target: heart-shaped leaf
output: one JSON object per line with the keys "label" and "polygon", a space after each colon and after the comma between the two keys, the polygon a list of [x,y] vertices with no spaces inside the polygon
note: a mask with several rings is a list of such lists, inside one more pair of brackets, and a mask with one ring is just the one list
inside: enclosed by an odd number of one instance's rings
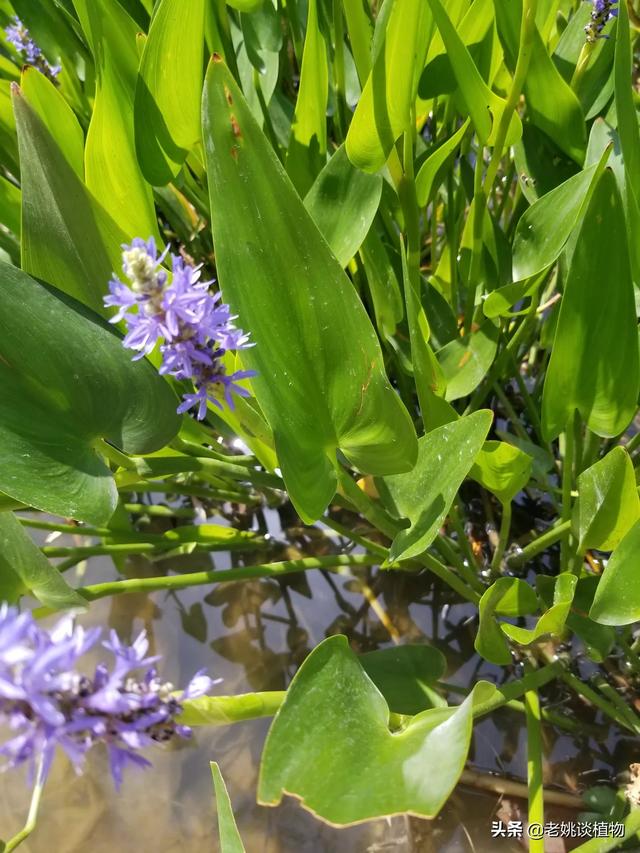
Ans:
{"label": "heart-shaped leaf", "polygon": [[469,476],[490,491],[503,503],[509,503],[526,485],[531,475],[533,460],[527,453],[505,442],[487,441],[480,451],[471,469]]}
{"label": "heart-shaped leaf", "polygon": [[498,665],[508,665],[512,660],[510,649],[500,624],[496,618],[496,614],[511,616],[520,616],[535,613],[538,608],[537,596],[531,586],[521,579],[510,577],[497,579],[484,593],[479,604],[479,625],[475,643],[475,650],[487,660]]}
{"label": "heart-shaped leaf", "polygon": [[3,390],[0,411],[0,490],[24,503],[52,513],[98,524],[106,523],[116,506],[117,492],[112,475],[94,448],[99,439],[106,439],[126,452],[141,453],[157,450],[174,437],[179,425],[175,398],[168,385],[146,360],[134,362],[115,331],[82,305],[46,287],[10,265],[0,263],[0,386]]}
{"label": "heart-shaped leaf", "polygon": [[363,670],[356,655],[350,650],[346,637],[334,636],[324,641],[307,657],[294,678],[269,732],[263,753],[260,771],[258,801],[265,805],[278,805],[284,793],[297,796],[305,807],[329,822],[340,825],[406,812],[429,818],[434,817],[443,806],[462,772],[469,748],[472,729],[473,693],[457,708],[434,708],[415,716],[401,732],[391,733],[388,728],[389,710],[385,700]]}
{"label": "heart-shaped leaf", "polygon": [[361,301],[291,184],[226,66],[214,57],[207,74],[203,111],[213,232],[218,274],[223,293],[243,327],[250,330],[256,345],[242,354],[245,366],[258,372],[251,385],[273,431],[276,449],[286,485],[297,510],[307,522],[320,517],[336,489],[336,449],[340,449],[353,465],[367,473],[384,474],[412,469],[418,447],[411,419],[385,375],[379,342]]}
{"label": "heart-shaped leaf", "polygon": [[574,525],[579,538],[579,549],[581,553],[589,549],[595,548],[607,551],[612,551],[640,517],[640,498],[637,491],[634,468],[627,451],[621,447],[615,447],[604,457],[581,474],[578,479],[578,488],[579,496],[574,509]]}
{"label": "heart-shaped leaf", "polygon": [[359,660],[365,671],[385,698],[391,711],[402,714],[412,715],[434,706],[446,705],[446,703],[434,689],[433,684],[444,675],[446,668],[446,658],[437,648],[423,644],[409,644],[378,650],[361,655]]}
{"label": "heart-shaped leaf", "polygon": [[589,615],[592,619],[601,624],[614,626],[630,624],[640,619],[640,521],[637,521],[624,537],[612,554],[600,579]]}
{"label": "heart-shaped leaf", "polygon": [[45,606],[52,609],[86,607],[86,601],[71,588],[57,569],[51,565],[23,528],[15,516],[9,512],[0,512],[0,601],[14,603],[24,594],[31,593]]}
{"label": "heart-shaped leaf", "polygon": [[410,473],[384,477],[379,484],[381,494],[393,507],[398,516],[409,519],[410,526],[396,535],[390,549],[389,561],[408,559],[424,552],[434,540],[450,508],[456,494],[482,446],[492,422],[492,413],[487,410],[482,410],[434,429],[419,440],[418,459],[414,468]]}

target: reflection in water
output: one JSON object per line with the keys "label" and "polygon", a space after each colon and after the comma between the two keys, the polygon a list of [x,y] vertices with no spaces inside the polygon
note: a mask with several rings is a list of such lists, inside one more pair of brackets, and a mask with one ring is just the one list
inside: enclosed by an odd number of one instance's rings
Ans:
{"label": "reflection in water", "polygon": [[[114,792],[104,753],[91,752],[84,776],[76,777],[65,758],[59,756],[44,794],[39,827],[24,848],[25,853],[124,853],[144,851],[200,853],[217,849],[216,821],[208,761],[214,759],[221,763],[247,853],[360,853],[382,851],[441,853],[525,849],[516,841],[489,837],[492,819],[525,818],[525,803],[459,786],[436,821],[399,817],[341,830],[322,825],[289,797],[276,809],[256,806],[257,771],[269,720],[257,720],[219,729],[197,730],[194,741],[148,752],[154,770],[127,773],[121,794]],[[307,653],[329,633],[347,633],[356,652],[364,652],[392,644],[391,634],[406,642],[430,642],[444,652],[448,661],[447,682],[465,687],[482,678],[498,682],[505,674],[473,653],[476,610],[450,601],[447,591],[434,584],[432,575],[367,570],[357,577],[319,572],[161,594],[127,596],[96,602],[82,622],[112,626],[127,641],[146,627],[155,653],[163,654],[162,675],[180,686],[200,667],[225,680],[214,689],[223,694],[284,689]],[[600,743],[567,735],[545,726],[546,782],[574,790],[611,779],[634,759],[631,744],[623,740]],[[521,714],[505,708],[476,724],[471,760],[476,769],[526,779],[526,737]],[[264,553],[246,555],[246,562],[330,553],[348,545],[329,530],[287,527],[296,521],[286,512],[266,511],[253,518],[253,527],[275,537]],[[244,555],[236,554],[194,554],[155,561],[135,556],[118,567],[124,575],[139,576],[241,564]],[[31,794],[23,774],[14,772],[0,778],[0,834],[5,838],[21,827]],[[107,558],[93,558],[78,584],[116,578],[116,569]],[[560,707],[569,700],[561,688],[550,684],[545,690],[549,706]],[[576,814],[549,809],[548,819],[568,819]]]}

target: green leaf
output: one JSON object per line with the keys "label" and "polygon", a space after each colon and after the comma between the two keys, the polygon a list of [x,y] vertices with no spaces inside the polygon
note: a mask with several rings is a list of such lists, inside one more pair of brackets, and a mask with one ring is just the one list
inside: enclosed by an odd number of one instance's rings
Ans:
{"label": "green leaf", "polygon": [[[584,116],[580,102],[570,85],[564,80],[549,54],[537,28],[534,28],[530,49],[531,53],[528,67],[524,82],[524,90],[527,106],[527,113],[531,121],[553,140],[567,155],[579,163],[583,162],[586,145],[586,132]],[[505,47],[506,58],[511,72],[515,71],[519,45],[519,36],[522,13],[522,0],[496,0],[496,16],[499,33]]]}
{"label": "green leaf", "polygon": [[376,34],[384,40],[373,59],[373,65],[357,106],[347,134],[346,151],[352,163],[363,171],[375,172],[382,168],[399,136],[411,126],[411,111],[415,100],[419,74],[423,67],[433,28],[431,15],[424,0],[389,0],[389,10],[385,30],[381,33],[384,23],[379,16]]}
{"label": "green leaf", "polygon": [[113,329],[78,303],[41,284],[8,264],[0,264],[0,384],[3,390],[3,405],[0,411],[0,489],[13,498],[42,510],[96,524],[106,523],[117,505],[117,491],[110,472],[95,450],[96,442],[105,438],[126,452],[143,453],[159,449],[175,436],[180,421],[175,412],[176,399],[169,387],[146,360],[134,362]]}
{"label": "green leaf", "polygon": [[13,514],[9,512],[0,512],[0,601],[17,602],[20,596],[27,593],[34,595],[43,606],[56,610],[74,607],[86,608],[87,602],[70,587],[57,569],[53,567],[34,543]]}
{"label": "green leaf", "polygon": [[433,153],[429,155],[421,166],[416,177],[416,191],[418,203],[421,207],[426,206],[430,200],[433,187],[437,185],[436,179],[439,173],[450,160],[462,141],[471,122],[468,118],[455,133],[438,147]]}
{"label": "green leaf", "polygon": [[176,177],[187,155],[200,138],[200,103],[204,38],[205,0],[191,0],[186,4],[181,0],[162,0],[156,5],[141,60],[135,95],[135,144],[140,168],[147,181],[154,186],[165,185]]}
{"label": "green leaf", "polygon": [[640,498],[637,491],[634,468],[627,451],[621,447],[615,447],[608,454],[585,471],[578,478],[578,490],[579,496],[574,508],[574,527],[578,533],[579,543],[578,549],[580,553],[593,548],[608,551],[614,550],[634,523],[640,519]]}
{"label": "green leaf", "polygon": [[[636,412],[640,377],[636,316],[624,217],[615,178],[610,170],[605,170],[594,190],[578,236],[562,300],[552,353],[545,380],[542,405],[543,427],[546,439],[553,438],[563,429],[576,408],[591,430],[600,436],[615,436],[624,431]],[[606,312],[603,308],[602,284],[607,281]],[[602,238],[606,222],[607,238]]]}
{"label": "green leaf", "polygon": [[640,521],[637,521],[626,534],[612,554],[600,579],[589,614],[590,618],[603,625],[615,626],[630,624],[640,619]]}
{"label": "green leaf", "polygon": [[[608,625],[601,625],[594,621],[586,615],[590,609],[600,577],[595,576],[587,576],[579,579],[576,589],[571,613],[567,616],[567,627],[583,642],[590,657],[597,662],[602,662],[610,653],[616,641],[616,633],[614,628]],[[542,590],[542,584],[538,583]],[[553,580],[549,578],[544,580]]]}
{"label": "green leaf", "polygon": [[263,752],[259,778],[258,801],[265,805],[279,805],[284,793],[296,796],[304,806],[322,819],[341,826],[360,821],[407,812],[426,818],[435,817],[451,793],[463,769],[469,748],[472,728],[473,694],[456,708],[438,708],[427,710],[413,718],[402,732],[393,735],[388,729],[389,709],[383,697],[363,671],[344,636],[333,636],[321,643],[306,659],[294,677],[283,704],[272,725]]}
{"label": "green leaf", "polygon": [[520,645],[529,645],[544,635],[560,635],[564,628],[572,604],[578,578],[570,572],[563,572],[555,580],[553,604],[546,612],[541,615],[533,629],[523,628],[506,623],[501,623],[500,627],[505,634]]}
{"label": "green leaf", "polygon": [[481,410],[458,420],[438,427],[419,439],[418,459],[414,468],[410,473],[385,477],[379,484],[381,495],[391,502],[398,516],[409,519],[411,526],[395,535],[390,551],[389,561],[408,559],[424,552],[434,540],[450,508],[456,494],[482,446],[492,422],[492,414],[487,410]]}
{"label": "green leaf", "polygon": [[382,191],[382,177],[365,173],[355,168],[347,158],[345,149],[342,145],[334,154],[319,174],[304,200],[304,204],[341,265],[345,267],[362,245],[370,229],[378,207]]}
{"label": "green leaf", "polygon": [[518,222],[514,239],[513,254],[513,277],[515,281],[527,279],[538,274],[547,268],[558,258],[578,221],[583,211],[588,194],[598,167],[594,164],[583,171],[570,178],[550,192],[539,198],[525,213]]}
{"label": "green leaf", "polygon": [[489,293],[482,304],[483,312],[487,318],[492,319],[503,316],[515,316],[510,310],[515,303],[523,300],[537,292],[545,279],[545,274],[534,276],[523,281],[518,281],[507,284]]}
{"label": "green leaf", "polygon": [[309,0],[306,34],[300,76],[300,83],[286,160],[286,170],[299,194],[304,198],[326,161],[327,141],[327,122],[326,115],[328,96],[328,73],[327,50],[324,39],[319,29],[317,6],[316,0]]}
{"label": "green leaf", "polygon": [[434,689],[432,685],[444,675],[446,668],[446,658],[439,650],[432,646],[421,644],[409,644],[374,651],[361,655],[359,660],[366,673],[384,697],[391,711],[399,714],[414,715],[430,707],[446,705],[446,703]]}
{"label": "green leaf", "polygon": [[256,345],[243,353],[243,363],[258,374],[252,381],[256,397],[273,431],[276,449],[287,488],[298,511],[307,522],[318,518],[332,499],[336,486],[336,451],[338,447],[354,466],[367,473],[384,474],[411,469],[418,451],[412,421],[385,375],[379,343],[367,314],[354,289],[313,222],[252,115],[231,74],[220,61],[212,61],[207,75],[203,119],[217,269],[225,300],[231,304],[243,327],[250,330]]}
{"label": "green leaf", "polygon": [[20,85],[24,96],[37,113],[60,148],[69,164],[82,182],[84,179],[84,134],[76,116],[56,86],[44,75],[31,66],[25,66],[22,72]]}
{"label": "green leaf", "polygon": [[21,229],[21,191],[17,186],[0,175],[0,221],[19,238]]}
{"label": "green leaf", "polygon": [[443,398],[446,388],[443,373],[429,343],[430,329],[418,290],[421,284],[420,277],[415,285],[410,279],[404,246],[401,246],[401,257],[407,321],[409,327],[412,363],[413,371],[420,409],[423,414],[423,420],[427,423],[433,405],[432,401],[435,396]]}
{"label": "green leaf", "polygon": [[492,321],[486,320],[478,330],[467,334],[448,343],[436,353],[446,382],[446,401],[452,401],[466,396],[475,390],[490,368],[496,354],[499,331]]}
{"label": "green leaf", "polygon": [[634,85],[632,81],[633,67],[629,21],[629,11],[626,7],[620,10],[617,22],[614,68],[615,107],[617,119],[618,131],[624,164],[625,178],[624,197],[628,231],[631,236],[630,246],[633,270],[636,286],[640,286],[640,249],[636,238],[640,224],[640,130],[638,124],[638,116],[634,98]]}
{"label": "green leaf", "polygon": [[403,316],[403,308],[402,297],[396,274],[384,244],[374,225],[367,235],[361,247],[360,252],[368,283],[377,327],[382,337],[392,337]]}
{"label": "green leaf", "polygon": [[506,576],[494,582],[483,594],[479,604],[479,625],[474,648],[485,660],[498,665],[508,665],[513,661],[508,643],[495,615],[520,616],[535,613],[538,608],[537,596],[531,586],[521,579]]}
{"label": "green leaf", "polygon": [[215,793],[218,818],[218,828],[220,843],[220,853],[245,853],[245,849],[238,831],[229,796],[219,766],[215,761],[210,763]]}
{"label": "green leaf", "polygon": [[25,271],[45,280],[99,312],[104,312],[102,298],[113,270],[120,266],[120,245],[126,238],[102,208],[90,195],[42,120],[19,88],[14,83],[13,98],[20,153],[22,200],[22,266]]}
{"label": "green leaf", "polygon": [[137,24],[125,11],[117,0],[74,0],[75,7],[94,57],[96,76],[96,92],[93,110],[87,136],[85,154],[86,182],[89,189],[122,230],[129,236],[157,236],[157,226],[151,189],[145,182],[140,172],[135,152],[133,107],[139,59],[136,44]]}
{"label": "green leaf", "polygon": [[511,502],[516,495],[523,489],[530,479],[533,463],[533,459],[528,454],[506,442],[494,441],[486,441],[480,451],[470,471],[469,476],[495,495],[503,504]]}
{"label": "green leaf", "polygon": [[[501,117],[507,105],[506,101],[494,93],[484,81],[468,50],[451,21],[440,0],[427,0],[443,41],[457,81],[459,89],[477,134],[483,144],[494,144]],[[522,136],[522,124],[518,115],[514,110],[505,141],[508,146],[514,144]]]}

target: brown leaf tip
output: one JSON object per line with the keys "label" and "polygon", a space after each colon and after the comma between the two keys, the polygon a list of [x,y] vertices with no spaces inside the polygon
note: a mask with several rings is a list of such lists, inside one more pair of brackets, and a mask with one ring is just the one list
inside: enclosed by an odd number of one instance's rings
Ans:
{"label": "brown leaf tip", "polygon": [[214,51],[211,58],[213,62],[218,63],[222,63],[223,59],[219,53],[215,52]]}

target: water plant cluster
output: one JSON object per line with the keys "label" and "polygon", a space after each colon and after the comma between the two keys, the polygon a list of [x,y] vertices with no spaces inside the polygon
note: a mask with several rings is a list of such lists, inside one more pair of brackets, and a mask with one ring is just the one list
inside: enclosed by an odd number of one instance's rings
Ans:
{"label": "water plant cluster", "polygon": [[[527,760],[522,779],[506,781],[524,801],[522,831],[532,852],[547,849],[550,803],[571,801],[584,852],[639,848],[640,816],[637,771],[640,665],[640,353],[638,329],[640,274],[640,9],[637,0],[119,0],[0,0],[0,624],[0,760],[7,774],[26,773],[33,800],[23,829],[0,827],[7,852],[47,829],[36,822],[53,761],[70,761],[81,773],[96,751],[106,750],[115,784],[152,762],[154,747],[187,739],[213,769],[221,851],[244,849],[219,767],[198,742],[198,727],[273,717],[261,754],[257,801],[267,808],[292,795],[318,819],[340,827],[403,813],[434,821],[459,784],[496,785],[470,768],[476,721],[489,715],[520,714],[526,731]],[[364,653],[335,631],[305,655],[284,691],[232,695],[209,669],[174,687],[147,636],[101,638],[90,616],[94,601],[139,593],[158,595],[268,578],[281,585],[316,571],[359,588],[389,636],[386,648]],[[447,641],[404,642],[378,593],[408,581],[439,596],[443,608],[465,603],[476,659],[492,665],[492,679],[450,684]],[[604,786],[561,792],[562,780],[545,775],[549,739],[566,730],[590,743],[624,738],[628,758]],[[322,553],[293,553],[246,520],[253,511],[286,511],[307,534],[333,534]],[[87,584],[84,563],[97,555],[113,558],[109,573]],[[74,535],[70,546],[38,540],[37,531]],[[232,554],[232,568],[215,568],[216,551]]]}

